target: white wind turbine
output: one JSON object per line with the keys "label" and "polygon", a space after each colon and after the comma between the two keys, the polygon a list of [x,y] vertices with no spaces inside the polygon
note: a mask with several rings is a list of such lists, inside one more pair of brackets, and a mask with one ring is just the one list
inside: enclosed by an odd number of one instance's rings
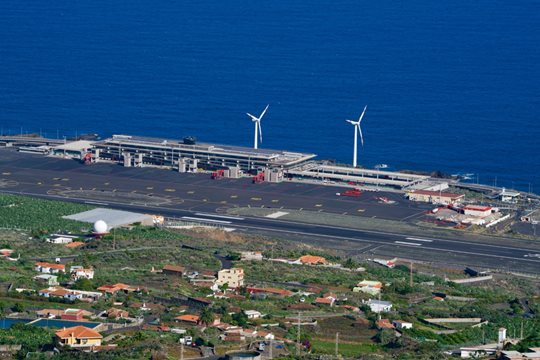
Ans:
{"label": "white wind turbine", "polygon": [[246,114],[251,118],[254,123],[255,128],[254,137],[254,149],[258,149],[258,141],[259,137],[262,144],[262,129],[260,123],[267,110],[269,106],[269,104],[268,104],[263,111],[259,117],[255,117],[255,116],[249,113]]}
{"label": "white wind turbine", "polygon": [[345,120],[354,126],[354,146],[353,163],[353,167],[357,167],[357,142],[358,132],[360,135],[362,146],[364,145],[363,140],[363,136],[360,125],[365,113],[367,109],[367,105],[366,105],[363,111],[358,120],[359,121]]}

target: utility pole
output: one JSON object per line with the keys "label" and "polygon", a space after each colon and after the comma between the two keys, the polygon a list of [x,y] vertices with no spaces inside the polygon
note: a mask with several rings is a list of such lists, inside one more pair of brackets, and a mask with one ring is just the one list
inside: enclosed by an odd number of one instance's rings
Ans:
{"label": "utility pole", "polygon": [[301,322],[300,321],[301,314],[299,311],[298,316],[298,320],[297,337],[297,357],[301,356],[300,355],[300,351],[301,347],[300,340]]}
{"label": "utility pole", "polygon": [[335,352],[336,360],[339,356],[338,348],[339,346],[339,332],[336,332],[335,345]]}

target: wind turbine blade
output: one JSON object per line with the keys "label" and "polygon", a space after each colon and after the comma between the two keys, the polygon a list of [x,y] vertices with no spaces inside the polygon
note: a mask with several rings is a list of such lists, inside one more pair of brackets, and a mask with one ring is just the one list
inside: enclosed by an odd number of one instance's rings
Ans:
{"label": "wind turbine blade", "polygon": [[258,123],[259,134],[260,141],[262,144],[262,131],[261,124],[260,120],[256,122]]}
{"label": "wind turbine blade", "polygon": [[364,115],[367,109],[367,105],[366,105],[358,121],[359,123],[361,122],[363,117],[364,117]]}
{"label": "wind turbine blade", "polygon": [[268,104],[263,111],[259,117],[259,119],[260,121],[265,114],[269,107],[269,104]]}
{"label": "wind turbine blade", "polygon": [[253,115],[249,113],[245,113],[254,121],[258,119]]}
{"label": "wind turbine blade", "polygon": [[356,123],[354,121],[350,120],[345,120],[345,121],[354,125]]}
{"label": "wind turbine blade", "polygon": [[359,132],[361,141],[362,147],[364,146],[363,136],[360,125],[357,126]]}

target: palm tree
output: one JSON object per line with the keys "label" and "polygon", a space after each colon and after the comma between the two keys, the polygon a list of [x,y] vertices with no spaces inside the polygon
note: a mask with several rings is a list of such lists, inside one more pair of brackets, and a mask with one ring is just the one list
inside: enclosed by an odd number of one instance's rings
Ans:
{"label": "palm tree", "polygon": [[204,308],[201,313],[200,318],[201,323],[202,323],[208,326],[209,325],[213,323],[215,318],[214,319],[214,314],[212,310],[211,309],[207,307],[208,308]]}

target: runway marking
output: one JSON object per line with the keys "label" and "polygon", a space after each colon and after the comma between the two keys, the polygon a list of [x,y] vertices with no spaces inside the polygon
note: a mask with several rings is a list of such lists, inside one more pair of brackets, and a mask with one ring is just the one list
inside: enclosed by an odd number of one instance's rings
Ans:
{"label": "runway marking", "polygon": [[224,201],[220,201],[221,204],[227,204],[227,201],[223,200]]}
{"label": "runway marking", "polygon": [[130,193],[136,193],[137,191],[138,190],[134,190]]}
{"label": "runway marking", "polygon": [[194,191],[188,191],[187,194],[193,194],[196,192]]}
{"label": "runway marking", "polygon": [[422,244],[407,242],[400,241],[396,241],[393,243],[405,245],[417,246],[421,246]]}
{"label": "runway marking", "polygon": [[113,189],[112,192],[116,192],[117,190],[118,189]]}
{"label": "runway marking", "polygon": [[147,190],[151,190],[155,189],[151,186],[146,187]]}
{"label": "runway marking", "polygon": [[320,204],[316,204],[315,207],[321,207],[324,205]]}
{"label": "runway marking", "polygon": [[7,176],[11,175],[11,173],[9,172],[3,172],[2,175]]}
{"label": "runway marking", "polygon": [[358,209],[357,212],[365,212],[365,209]]}
{"label": "runway marking", "polygon": [[42,185],[42,183],[41,182],[37,182],[37,185]]}
{"label": "runway marking", "polygon": [[433,242],[433,240],[429,239],[418,238],[412,237],[406,237],[406,240],[410,240],[424,242]]}
{"label": "runway marking", "polygon": [[252,197],[251,200],[256,201],[261,201],[262,199],[258,197]]}
{"label": "runway marking", "polygon": [[105,182],[104,185],[107,186],[111,183],[108,182]]}
{"label": "runway marking", "polygon": [[201,200],[204,202],[207,202],[209,200],[205,198]]}
{"label": "runway marking", "polygon": [[232,199],[238,198],[238,195],[231,195],[230,198],[234,198]]}
{"label": "runway marking", "polygon": [[54,187],[58,187],[63,185],[56,183],[58,184],[53,184]]}
{"label": "runway marking", "polygon": [[277,203],[280,201],[278,199],[274,199],[270,201],[273,203]]}
{"label": "runway marking", "polygon": [[217,215],[205,213],[201,213],[197,212],[199,213],[195,213],[195,215],[200,216],[205,216],[219,218],[226,219],[241,220],[245,220],[245,218],[239,217],[229,216],[221,215]]}
{"label": "runway marking", "polygon": [[193,217],[183,216],[182,219],[191,220],[208,222],[212,222],[225,224],[229,224],[233,223],[231,221],[227,221],[210,219]]}
{"label": "runway marking", "polygon": [[265,216],[268,218],[276,219],[278,218],[289,214],[288,212],[278,211],[267,215]]}
{"label": "runway marking", "polygon": [[53,178],[54,181],[57,181],[61,179],[58,177]]}
{"label": "runway marking", "polygon": [[69,178],[62,178],[61,181],[69,181]]}
{"label": "runway marking", "polygon": [[177,191],[174,189],[168,188],[164,190],[167,192],[173,192]]}

